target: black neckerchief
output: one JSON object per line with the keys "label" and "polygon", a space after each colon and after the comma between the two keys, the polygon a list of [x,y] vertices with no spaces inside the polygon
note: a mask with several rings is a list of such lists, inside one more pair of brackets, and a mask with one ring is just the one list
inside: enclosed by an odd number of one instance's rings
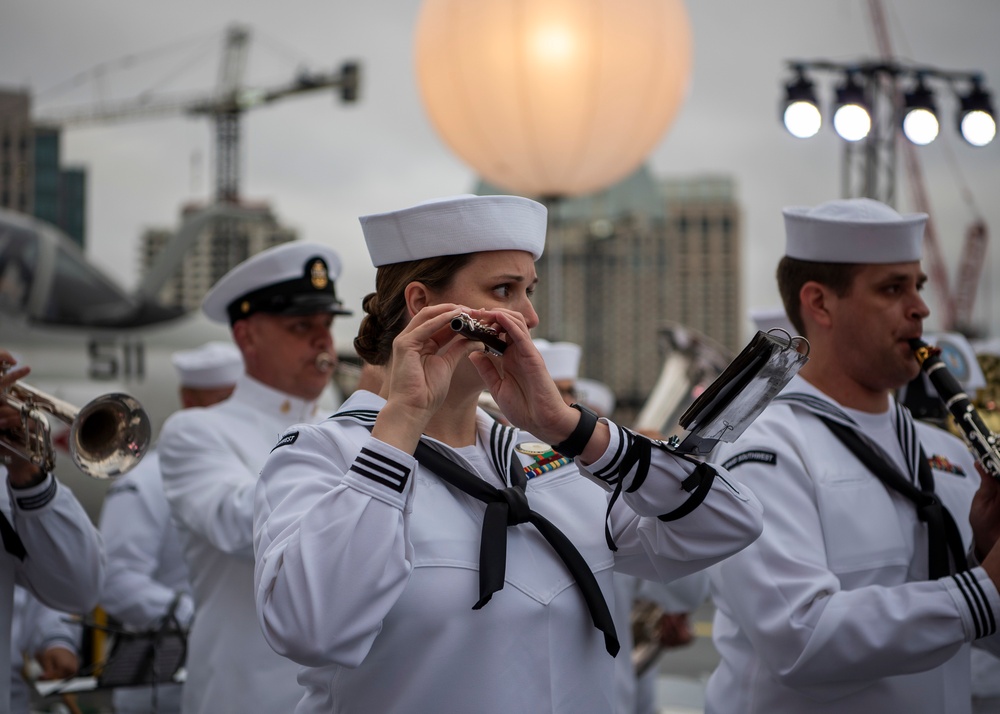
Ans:
{"label": "black neckerchief", "polygon": [[[509,487],[498,489],[421,440],[413,455],[422,466],[450,486],[486,504],[480,547],[479,577],[480,581],[479,599],[472,608],[477,610],[486,605],[494,593],[502,589],[505,583],[507,528],[529,522],[533,524],[564,563],[579,587],[589,610],[594,626],[603,632],[607,651],[614,657],[620,650],[615,624],[602,591],[587,562],[569,539],[553,524],[541,515],[530,509],[525,492],[527,479],[518,459],[510,452],[506,461],[509,467]],[[373,410],[354,410],[335,414],[332,418],[351,418],[369,430],[373,428],[377,412]],[[513,447],[512,440],[501,438],[501,443]],[[490,434],[494,439],[498,436],[495,427]]]}
{"label": "black neckerchief", "polygon": [[928,570],[930,579],[936,579],[968,569],[963,543],[956,522],[934,491],[934,480],[928,461],[917,439],[914,425],[906,407],[894,402],[897,416],[896,425],[897,436],[911,472],[909,479],[899,472],[885,452],[861,431],[858,424],[847,414],[828,401],[806,394],[794,392],[780,395],[774,401],[794,404],[804,407],[818,417],[830,430],[884,485],[900,494],[914,504],[919,520],[927,524],[928,536]]}

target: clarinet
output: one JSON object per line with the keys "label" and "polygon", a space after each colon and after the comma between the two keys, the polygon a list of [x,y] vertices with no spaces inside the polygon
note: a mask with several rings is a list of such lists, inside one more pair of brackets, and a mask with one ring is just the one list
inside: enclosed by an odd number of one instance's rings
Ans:
{"label": "clarinet", "polygon": [[482,342],[487,353],[497,357],[501,357],[507,345],[499,336],[499,331],[491,327],[463,312],[454,317],[450,324],[452,329],[468,339]]}
{"label": "clarinet", "polygon": [[919,339],[911,339],[910,345],[922,369],[928,376],[940,397],[958,425],[969,448],[985,471],[993,477],[1000,480],[1000,452],[996,435],[987,427],[957,380],[947,369],[940,355],[940,349],[930,346]]}

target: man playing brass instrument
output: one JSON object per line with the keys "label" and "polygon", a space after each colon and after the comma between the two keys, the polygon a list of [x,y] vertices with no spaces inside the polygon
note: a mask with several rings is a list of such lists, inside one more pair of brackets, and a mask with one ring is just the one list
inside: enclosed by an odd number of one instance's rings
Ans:
{"label": "man playing brass instrument", "polygon": [[[4,546],[0,556],[0,674],[0,711],[10,711],[10,656],[11,624],[15,583],[28,587],[42,602],[58,610],[81,613],[89,611],[97,602],[105,575],[105,559],[99,536],[72,492],[36,466],[3,447],[5,432],[20,427],[21,413],[3,402],[3,395],[6,389],[30,372],[27,366],[0,372],[0,474],[8,487],[0,489],[0,537]],[[7,368],[16,362],[9,352],[0,348],[0,362]]]}
{"label": "man playing brass instrument", "polygon": [[340,272],[340,259],[332,249],[319,244],[292,242],[266,250],[242,262],[219,280],[203,301],[203,311],[212,321],[228,323],[246,368],[229,399],[209,407],[186,409],[175,413],[164,423],[158,446],[165,492],[189,569],[197,614],[191,626],[182,709],[187,714],[287,713],[293,711],[304,691],[296,681],[299,666],[275,653],[265,641],[256,620],[253,580],[253,505],[258,473],[279,435],[294,423],[315,422],[328,415],[318,412],[317,401],[330,382],[334,350],[331,328],[335,314],[349,314],[337,298],[333,283]]}
{"label": "man playing brass instrument", "polygon": [[[914,421],[892,394],[920,372],[908,341],[921,335],[929,310],[920,294],[926,278],[919,265],[926,214],[904,216],[871,199],[850,199],[785,210],[786,252],[778,268],[778,284],[789,320],[811,343],[810,361],[735,444],[722,444],[713,458],[730,469],[767,504],[763,536],[748,548],[720,564],[711,577],[717,612],[714,631],[721,662],[708,683],[706,713],[757,712],[969,713],[970,709],[970,642],[1000,650],[996,631],[1000,608],[1000,548],[994,547],[1000,527],[1000,484],[979,474],[965,445],[948,432]],[[968,562],[967,553],[975,553],[983,562]]]}

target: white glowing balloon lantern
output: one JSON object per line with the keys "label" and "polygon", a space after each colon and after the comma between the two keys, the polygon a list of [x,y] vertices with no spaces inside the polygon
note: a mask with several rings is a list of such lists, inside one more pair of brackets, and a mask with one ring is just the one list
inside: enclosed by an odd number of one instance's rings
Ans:
{"label": "white glowing balloon lantern", "polygon": [[445,143],[486,181],[515,193],[536,196],[571,196],[597,191],[621,179],[638,167],[662,138],[684,100],[691,70],[691,30],[682,0],[425,0],[418,21],[415,44],[418,85],[430,120]]}

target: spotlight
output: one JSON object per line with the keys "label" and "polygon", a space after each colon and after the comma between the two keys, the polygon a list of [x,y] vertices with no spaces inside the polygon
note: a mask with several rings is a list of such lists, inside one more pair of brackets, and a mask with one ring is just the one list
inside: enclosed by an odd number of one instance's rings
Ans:
{"label": "spotlight", "polygon": [[978,79],[974,79],[972,87],[967,95],[960,97],[960,109],[958,115],[959,130],[965,140],[973,146],[985,146],[992,141],[996,133],[996,124],[990,96],[981,86]]}
{"label": "spotlight", "polygon": [[822,122],[821,114],[818,108],[813,82],[806,77],[802,68],[797,66],[797,77],[786,85],[786,98],[784,102],[783,121],[786,128],[792,135],[798,138],[808,138],[814,136],[820,129]]}
{"label": "spotlight", "polygon": [[870,112],[863,87],[857,82],[853,72],[849,72],[845,75],[843,84],[836,89],[836,108],[833,120],[834,128],[839,136],[845,140],[854,142],[863,139],[869,134],[872,122]]}
{"label": "spotlight", "polygon": [[933,95],[924,83],[922,75],[918,77],[916,86],[910,91],[904,94],[904,104],[902,126],[904,135],[913,143],[917,145],[926,145],[932,142],[938,134],[939,127]]}

